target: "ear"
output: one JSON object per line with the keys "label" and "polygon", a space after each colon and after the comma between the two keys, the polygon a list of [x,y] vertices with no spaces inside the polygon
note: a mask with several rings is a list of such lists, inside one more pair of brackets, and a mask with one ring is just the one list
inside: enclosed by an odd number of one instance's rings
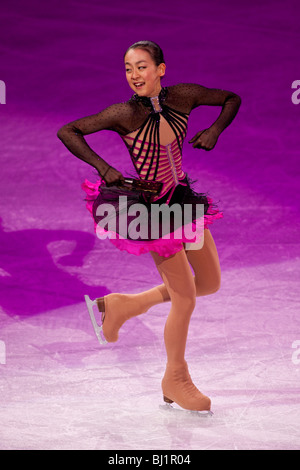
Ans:
{"label": "ear", "polygon": [[161,77],[163,77],[165,74],[166,69],[166,65],[165,63],[161,63],[158,68],[159,68],[159,72]]}

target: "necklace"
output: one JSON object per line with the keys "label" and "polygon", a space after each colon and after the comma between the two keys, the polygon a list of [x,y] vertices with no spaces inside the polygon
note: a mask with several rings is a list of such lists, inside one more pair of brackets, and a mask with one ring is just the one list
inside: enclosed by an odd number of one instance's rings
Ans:
{"label": "necklace", "polygon": [[158,96],[154,97],[138,96],[140,95],[134,94],[131,99],[137,102],[141,102],[144,106],[152,108],[152,112],[154,113],[158,113],[162,111],[162,105],[165,100],[167,96],[167,88],[166,87],[162,88]]}

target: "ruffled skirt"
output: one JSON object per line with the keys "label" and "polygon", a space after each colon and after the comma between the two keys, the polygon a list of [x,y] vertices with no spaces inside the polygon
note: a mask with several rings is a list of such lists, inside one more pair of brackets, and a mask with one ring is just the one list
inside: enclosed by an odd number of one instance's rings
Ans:
{"label": "ruffled skirt", "polygon": [[136,191],[129,191],[113,186],[108,188],[101,179],[94,183],[87,180],[82,184],[82,188],[86,193],[86,206],[94,220],[95,231],[99,239],[108,238],[118,249],[127,251],[132,254],[139,255],[153,251],[157,252],[161,256],[168,257],[181,250],[184,242],[186,249],[199,249],[203,245],[204,237],[204,230],[217,219],[222,218],[223,214],[208,195],[203,193],[198,193],[192,189],[190,180],[188,176],[166,194],[154,202],[152,197]]}

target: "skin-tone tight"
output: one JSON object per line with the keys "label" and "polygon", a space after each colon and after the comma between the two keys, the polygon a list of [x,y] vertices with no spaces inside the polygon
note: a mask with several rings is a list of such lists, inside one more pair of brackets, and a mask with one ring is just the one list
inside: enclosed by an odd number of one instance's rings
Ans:
{"label": "skin-tone tight", "polygon": [[167,403],[175,402],[184,408],[191,410],[209,410],[211,403],[209,398],[202,394],[192,382],[185,359],[185,352],[189,326],[191,316],[195,307],[196,297],[212,294],[220,288],[220,269],[218,253],[212,236],[209,230],[204,229],[204,242],[201,249],[193,250],[185,250],[184,245],[179,252],[167,258],[160,256],[155,252],[150,252],[162,279],[164,283],[149,290],[136,294],[110,294],[99,300],[98,307],[103,313],[103,301],[105,308],[105,315],[103,325],[103,333],[108,342],[117,342],[119,329],[126,320],[146,312],[153,306],[164,302],[171,301],[171,308],[165,324],[164,339],[167,357],[167,363],[165,373],[162,382],[162,387],[164,399]]}
{"label": "skin-tone tight", "polygon": [[[155,263],[164,283],[156,287],[158,299],[160,295],[164,302],[171,300],[171,308],[165,326],[164,337],[168,363],[179,362],[183,361],[190,319],[195,307],[196,297],[212,294],[219,289],[221,274],[218,253],[212,235],[207,228],[204,232],[204,243],[202,248],[198,250],[183,250],[168,258],[160,257],[155,251],[151,253]],[[153,291],[152,295],[154,300],[155,294]],[[190,267],[191,266],[194,272],[194,276]]]}
{"label": "skin-tone tight", "polygon": [[[148,311],[153,306],[161,303],[171,301],[171,309],[165,326],[165,336],[168,359],[183,359],[188,328],[190,318],[195,306],[196,297],[212,294],[219,289],[221,274],[218,253],[213,238],[209,229],[204,229],[204,242],[202,248],[197,250],[185,250],[183,245],[182,250],[168,258],[160,256],[154,252],[150,252],[153,258],[162,279],[163,283],[148,290],[137,294],[109,294],[105,299],[106,313],[103,329],[107,341],[116,341],[118,337],[118,331],[123,323],[127,320]],[[172,343],[178,346],[171,353],[167,345]],[[180,337],[180,341],[175,338]]]}

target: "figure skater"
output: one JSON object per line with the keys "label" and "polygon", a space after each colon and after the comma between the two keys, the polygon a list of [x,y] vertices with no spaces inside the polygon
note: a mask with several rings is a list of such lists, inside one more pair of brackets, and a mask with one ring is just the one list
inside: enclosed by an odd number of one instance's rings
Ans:
{"label": "figure skater", "polygon": [[[119,134],[127,147],[140,182],[160,182],[162,186],[159,193],[129,191],[118,194],[126,194],[128,207],[138,201],[144,203],[148,209],[158,204],[170,205],[177,203],[181,205],[192,204],[193,208],[200,204],[204,207],[202,241],[196,235],[192,244],[190,239],[171,237],[138,240],[133,237],[111,237],[110,241],[119,249],[137,255],[150,253],[155,263],[163,283],[139,294],[112,293],[92,301],[87,295],[85,299],[100,343],[102,333],[105,342],[117,342],[119,329],[129,319],[146,312],[153,306],[163,302],[171,302],[171,307],[164,327],[164,340],[166,352],[166,367],[162,382],[163,399],[167,403],[176,403],[184,409],[210,412],[211,400],[198,390],[191,380],[185,356],[186,343],[191,315],[195,307],[196,297],[212,294],[219,289],[221,275],[217,250],[208,226],[215,220],[223,216],[210,197],[193,189],[191,180],[182,168],[182,147],[187,131],[188,118],[193,109],[201,105],[222,106],[219,117],[206,129],[199,131],[189,142],[196,149],[213,150],[221,133],[233,120],[242,101],[237,94],[219,89],[211,89],[197,84],[183,83],[162,88],[161,79],[165,76],[166,67],[162,50],[156,43],[149,41],[139,41],[128,48],[124,56],[127,82],[135,94],[126,102],[115,104],[96,114],[76,120],[63,126],[58,132],[58,136],[71,153],[92,166],[98,171],[100,178],[95,184],[85,180],[83,187],[87,194],[87,206],[94,218],[95,226],[105,232],[97,217],[97,210],[103,202],[111,202],[120,214],[116,200],[117,188],[126,188],[126,179],[118,169],[113,167],[89,147],[84,136],[102,130],[112,130]],[[97,326],[92,310],[97,305],[102,324]],[[194,210],[192,224],[197,223]]]}

